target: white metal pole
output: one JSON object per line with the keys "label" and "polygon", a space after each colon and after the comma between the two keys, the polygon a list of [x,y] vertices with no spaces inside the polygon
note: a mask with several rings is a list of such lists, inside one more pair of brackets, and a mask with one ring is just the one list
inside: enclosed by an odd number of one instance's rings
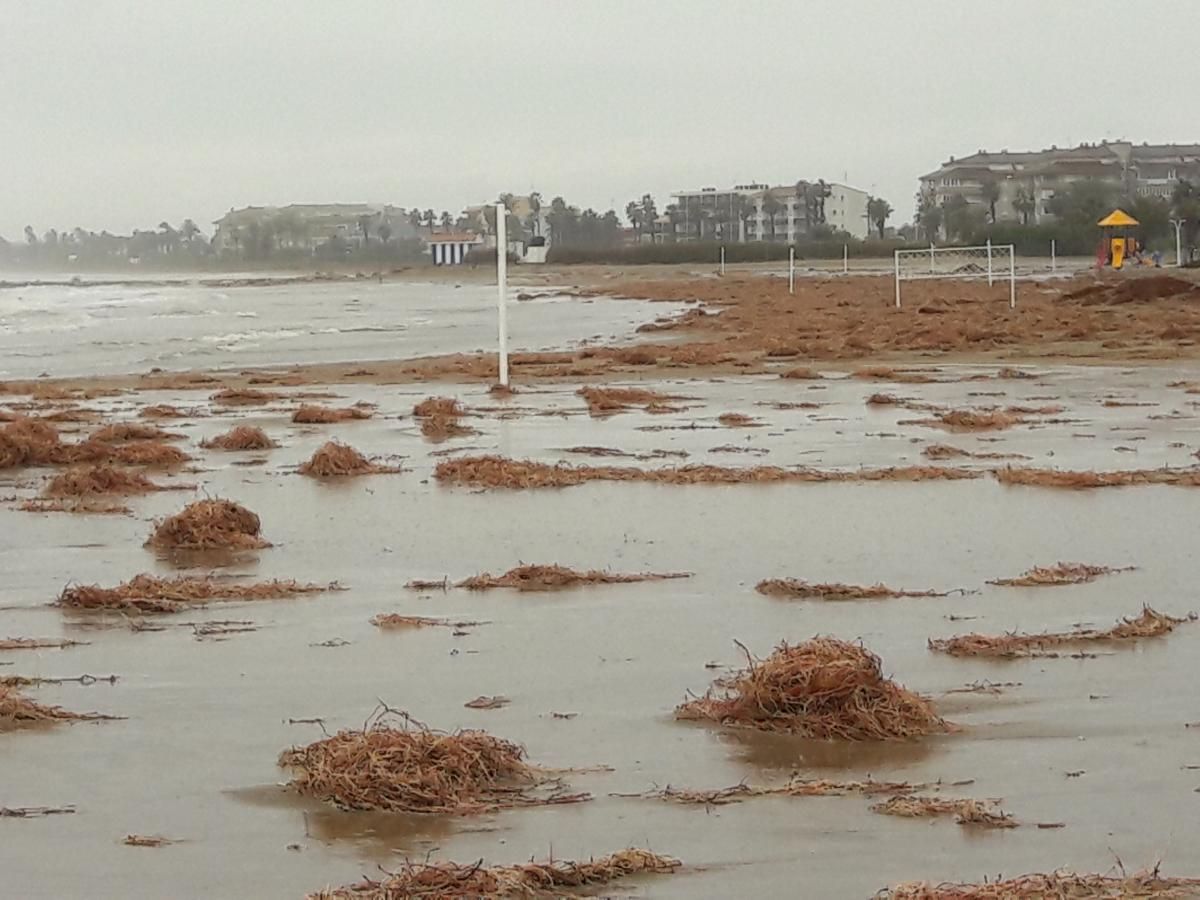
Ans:
{"label": "white metal pole", "polygon": [[789,271],[788,276],[789,294],[794,294],[795,270],[795,247],[789,247]]}
{"label": "white metal pole", "polygon": [[499,369],[499,385],[507,387],[509,383],[507,318],[507,265],[506,206],[497,203],[496,208],[498,305]]}
{"label": "white metal pole", "polygon": [[994,282],[993,278],[992,245],[989,237],[986,242],[987,258],[987,271],[989,288]]}
{"label": "white metal pole", "polygon": [[843,248],[843,275],[848,274],[848,245],[844,243]]}
{"label": "white metal pole", "polygon": [[934,256],[934,245],[931,241],[929,251],[929,268],[930,274],[934,274],[935,269]]}
{"label": "white metal pole", "polygon": [[1051,239],[1051,268],[1052,274],[1056,274],[1057,270],[1056,255],[1056,239]]}
{"label": "white metal pole", "polygon": [[896,250],[894,254],[895,293],[895,305],[898,310],[901,305],[900,263],[900,251]]}
{"label": "white metal pole", "polygon": [[1010,288],[1010,309],[1015,309],[1015,245],[1009,245],[1009,266]]}
{"label": "white metal pole", "polygon": [[1176,232],[1176,267],[1182,267],[1182,255],[1181,232],[1184,219],[1177,219],[1171,220]]}
{"label": "white metal pole", "polygon": [[725,247],[721,245],[720,252],[720,273],[723,277],[725,274],[725,264],[726,258]]}

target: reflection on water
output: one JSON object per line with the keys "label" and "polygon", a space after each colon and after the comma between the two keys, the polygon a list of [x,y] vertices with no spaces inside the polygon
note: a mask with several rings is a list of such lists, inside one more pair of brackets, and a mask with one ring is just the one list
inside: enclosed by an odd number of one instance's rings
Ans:
{"label": "reflection on water", "polygon": [[886,767],[905,767],[925,761],[939,749],[942,741],[953,738],[929,737],[918,740],[890,741],[853,741],[817,740],[745,729],[723,729],[716,733],[718,741],[732,749],[737,759],[760,772],[794,771],[800,769],[839,769],[863,771],[874,771]]}
{"label": "reflection on water", "polygon": [[425,815],[371,811],[347,811],[300,796],[278,785],[261,785],[257,787],[228,790],[226,794],[248,805],[288,809],[296,811],[295,825],[297,836],[328,843],[342,843],[367,858],[394,861],[397,854],[429,852],[432,845],[461,833],[498,830],[490,817],[465,818],[446,815]]}

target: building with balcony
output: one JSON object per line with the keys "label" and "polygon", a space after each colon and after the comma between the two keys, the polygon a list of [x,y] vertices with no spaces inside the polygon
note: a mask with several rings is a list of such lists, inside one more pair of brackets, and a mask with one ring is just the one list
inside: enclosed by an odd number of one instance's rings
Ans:
{"label": "building with balcony", "polygon": [[714,240],[726,242],[767,241],[793,243],[806,237],[820,225],[863,239],[868,236],[867,204],[870,196],[865,192],[841,183],[803,180],[794,184],[772,187],[764,183],[748,183],[724,189],[708,188],[672,193],[674,201],[660,221],[665,225],[664,233],[678,240]]}
{"label": "building with balcony", "polygon": [[996,219],[1039,223],[1052,220],[1051,202],[1057,191],[1078,180],[1092,179],[1103,181],[1129,195],[1169,198],[1179,179],[1200,181],[1200,144],[1135,144],[1125,141],[1103,142],[1070,148],[1012,152],[990,152],[983,150],[964,158],[950,158],[944,165],[920,178],[920,195],[941,207],[956,196],[989,209],[994,194]]}

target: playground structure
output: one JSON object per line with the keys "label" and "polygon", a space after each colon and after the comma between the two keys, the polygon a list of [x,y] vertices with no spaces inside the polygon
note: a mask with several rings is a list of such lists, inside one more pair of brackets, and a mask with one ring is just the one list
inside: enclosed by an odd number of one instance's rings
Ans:
{"label": "playground structure", "polygon": [[1130,259],[1140,264],[1142,247],[1135,232],[1140,223],[1121,209],[1116,209],[1096,223],[1103,231],[1103,238],[1097,252],[1097,267],[1111,266],[1114,270],[1121,270]]}

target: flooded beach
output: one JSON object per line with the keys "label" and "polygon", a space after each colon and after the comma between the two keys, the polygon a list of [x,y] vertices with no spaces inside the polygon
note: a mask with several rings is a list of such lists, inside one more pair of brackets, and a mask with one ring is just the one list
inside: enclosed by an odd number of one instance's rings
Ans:
{"label": "flooded beach", "polygon": [[[470,353],[495,347],[495,288],[472,281],[378,281],[367,279],[275,284],[248,286],[219,286],[198,281],[38,284],[0,288],[0,378],[21,379],[49,376],[120,375],[160,368],[167,371],[420,357],[437,353]],[[670,311],[674,304],[649,306],[601,297],[579,299],[542,288],[522,301],[514,289],[510,311],[513,350],[533,351],[628,338],[639,325]]]}
{"label": "flooded beach", "polygon": [[[924,383],[871,381],[831,371],[820,379],[657,379],[636,386],[672,397],[672,410],[590,415],[576,383],[524,385],[507,401],[471,385],[330,386],[323,405],[373,404],[372,418],[319,426],[292,423],[299,396],[230,410],[197,391],[145,391],[86,401],[105,422],[135,421],[142,406],[171,404],[191,412],[163,425],[195,461],[155,480],[195,487],[127,499],[131,515],[28,513],[16,507],[42,488],[43,470],[5,470],[1,561],[8,576],[0,635],[80,640],[78,647],[0,652],[0,677],[118,676],[117,682],[24,687],[33,700],[122,719],[23,729],[3,735],[6,807],[74,806],[74,814],[0,821],[13,896],[233,896],[292,897],[427,857],[500,862],[587,857],[638,845],[686,860],[680,873],[632,880],[619,893],[651,897],[777,895],[865,897],[897,881],[978,880],[983,874],[1154,865],[1186,875],[1195,856],[1196,710],[1187,690],[1200,627],[1184,621],[1172,635],[1048,657],[989,660],[931,653],[925,641],[973,631],[991,634],[1106,628],[1148,605],[1180,618],[1197,608],[1186,527],[1200,496],[1193,488],[1154,485],[1079,491],[1003,485],[991,472],[1006,466],[1094,471],[1190,467],[1200,436],[1185,369],[1022,367],[1023,379],[998,378],[996,367],[921,366]],[[436,729],[480,728],[523,745],[536,764],[569,770],[570,789],[592,794],[590,802],[465,816],[343,811],[284,789],[278,753],[363,724],[381,701]],[[923,739],[845,743],[674,720],[675,706],[747,661],[736,640],[757,656],[818,634],[864,643],[899,683],[926,696],[956,731]],[[589,483],[567,488],[481,490],[438,481],[437,463],[485,455],[569,465],[681,469],[694,464],[852,472],[927,465],[931,445],[1012,456],[1001,462],[961,457],[938,465],[980,473],[968,480],[745,484]],[[943,795],[1000,799],[1021,827],[997,831],[875,814],[863,796],[759,797],[707,809],[627,796],[669,786],[691,790],[780,785],[793,778],[944,782]],[[67,584],[115,585],[145,571],[161,576],[208,573],[341,585],[345,590],[281,600],[215,604],[176,616],[133,616],[47,607]],[[143,548],[155,522],[203,496],[232,499],[259,514],[269,547],[218,562]],[[560,564],[582,570],[691,573],[689,578],[539,592],[462,590],[454,582],[521,563]],[[765,597],[754,586],[772,577],[937,591],[947,596],[843,601]],[[330,437],[406,471],[322,482],[295,472]],[[1002,587],[987,583],[1062,560],[1135,569],[1064,587]],[[999,430],[950,432],[927,423],[929,408],[1027,407],[1022,422]],[[431,443],[411,410],[429,395],[457,398],[474,434]],[[268,451],[212,452],[198,444],[235,425],[259,426],[281,446]],[[383,630],[369,621],[383,612],[472,624]],[[122,846],[126,834],[162,835],[179,842],[155,849]],[[511,702],[496,710],[463,708],[474,697],[499,695]],[[867,404],[880,391],[901,397],[909,407]],[[62,425],[64,441],[94,430],[87,423]],[[448,589],[406,589],[408,582],[445,580]],[[749,416],[747,428],[721,424],[728,412]]]}

